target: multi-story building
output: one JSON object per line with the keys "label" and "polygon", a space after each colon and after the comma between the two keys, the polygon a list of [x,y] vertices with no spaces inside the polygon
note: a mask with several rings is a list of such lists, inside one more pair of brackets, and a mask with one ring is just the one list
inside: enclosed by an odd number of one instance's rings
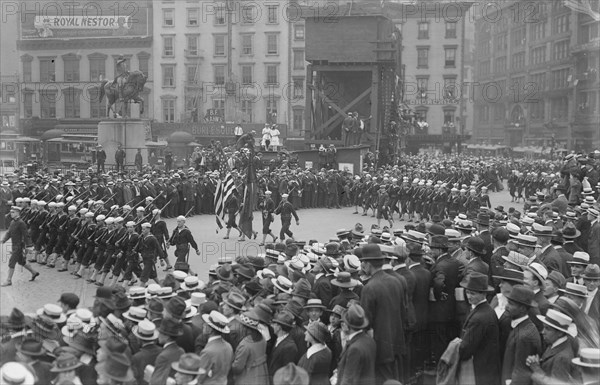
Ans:
{"label": "multi-story building", "polygon": [[503,144],[511,147],[525,145],[565,147],[572,149],[588,149],[600,140],[600,101],[598,75],[600,38],[598,24],[589,15],[572,10],[559,1],[551,2],[544,1],[530,2],[507,1],[499,3],[476,20],[475,81],[479,86],[475,93],[476,113],[474,139],[494,144]]}
{"label": "multi-story building", "polygon": [[[100,84],[104,80],[112,81],[116,75],[116,59],[122,54],[127,60],[127,65],[130,70],[138,69],[149,75],[143,94],[146,101],[145,112],[140,116],[138,107],[132,107],[131,117],[152,118],[153,104],[152,95],[152,2],[148,0],[136,0],[125,3],[85,2],[78,3],[41,1],[29,6],[23,2],[18,13],[8,16],[18,21],[18,34],[10,34],[17,42],[18,55],[12,59],[19,64],[20,116],[25,134],[46,140],[55,139],[49,147],[47,155],[49,161],[61,159],[61,154],[80,159],[96,142],[98,121],[107,116],[105,102],[99,99]],[[2,34],[11,33],[3,27]]]}

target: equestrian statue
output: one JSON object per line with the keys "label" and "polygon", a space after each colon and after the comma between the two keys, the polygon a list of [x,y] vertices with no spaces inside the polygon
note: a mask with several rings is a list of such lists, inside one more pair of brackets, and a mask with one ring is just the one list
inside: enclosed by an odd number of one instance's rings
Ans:
{"label": "equestrian statue", "polygon": [[[102,81],[100,89],[100,102],[106,93],[108,102],[107,113],[108,118],[112,109],[114,118],[121,117],[128,117],[129,113],[129,103],[132,102],[140,104],[140,114],[144,113],[144,101],[140,94],[143,90],[147,77],[143,72],[138,70],[129,72],[126,65],[127,60],[121,55],[117,60],[116,64],[117,68],[117,75],[112,82],[106,80]],[[116,107],[117,101],[122,103],[118,114]]]}

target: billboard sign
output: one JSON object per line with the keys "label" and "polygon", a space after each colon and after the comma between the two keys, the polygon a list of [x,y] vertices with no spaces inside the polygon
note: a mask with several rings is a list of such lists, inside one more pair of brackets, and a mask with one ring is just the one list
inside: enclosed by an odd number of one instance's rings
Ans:
{"label": "billboard sign", "polygon": [[22,11],[20,19],[20,39],[26,40],[43,39],[83,39],[117,37],[121,38],[134,37],[146,37],[151,35],[151,1],[136,1],[110,2],[99,1],[95,2],[91,1],[77,2],[42,2],[34,8]]}

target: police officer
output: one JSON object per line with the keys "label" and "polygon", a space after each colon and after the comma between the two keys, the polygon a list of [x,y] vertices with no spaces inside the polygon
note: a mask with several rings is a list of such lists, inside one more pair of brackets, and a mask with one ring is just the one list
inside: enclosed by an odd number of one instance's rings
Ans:
{"label": "police officer", "polygon": [[9,240],[12,240],[12,247],[11,256],[9,262],[9,269],[7,279],[1,286],[4,287],[12,285],[12,279],[15,269],[17,263],[29,271],[32,275],[29,281],[34,281],[40,273],[35,271],[27,262],[25,258],[24,251],[27,242],[29,242],[27,228],[24,222],[20,217],[21,212],[21,208],[13,205],[10,210],[10,215],[12,220],[8,230],[4,237],[0,242],[1,245]]}

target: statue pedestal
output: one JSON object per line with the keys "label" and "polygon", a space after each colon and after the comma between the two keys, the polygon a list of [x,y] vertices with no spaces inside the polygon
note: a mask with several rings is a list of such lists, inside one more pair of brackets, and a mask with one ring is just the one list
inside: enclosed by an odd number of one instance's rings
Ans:
{"label": "statue pedestal", "polygon": [[106,165],[112,165],[116,164],[114,156],[120,144],[126,153],[125,164],[134,164],[135,156],[138,149],[142,150],[143,165],[148,163],[148,152],[146,146],[146,130],[147,122],[136,119],[122,119],[118,120],[106,120],[98,123],[98,144],[101,144],[107,155]]}

